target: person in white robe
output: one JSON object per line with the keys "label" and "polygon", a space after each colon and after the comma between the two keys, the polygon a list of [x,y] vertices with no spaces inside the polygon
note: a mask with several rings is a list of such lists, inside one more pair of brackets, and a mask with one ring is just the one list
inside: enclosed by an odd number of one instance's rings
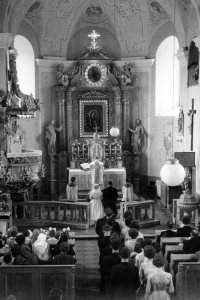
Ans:
{"label": "person in white robe", "polygon": [[66,190],[66,196],[68,201],[74,202],[78,201],[78,187],[75,182],[75,177],[71,177],[71,182],[67,185]]}
{"label": "person in white robe", "polygon": [[104,217],[104,208],[102,202],[102,193],[98,184],[94,184],[94,186],[91,192],[90,191],[90,196],[89,196],[91,200],[90,203],[91,204],[90,208],[90,212],[91,220],[94,220],[95,222],[99,219]]}
{"label": "person in white robe", "polygon": [[98,184],[102,190],[103,186],[103,177],[104,167],[104,163],[98,160],[98,157],[96,157],[95,160],[90,163],[91,179],[91,183],[93,188],[94,184]]}
{"label": "person in white robe", "polygon": [[123,186],[122,188],[122,192],[123,196],[122,197],[122,201],[126,202],[130,202],[133,201],[133,185],[130,183],[128,178],[127,177],[126,182]]}

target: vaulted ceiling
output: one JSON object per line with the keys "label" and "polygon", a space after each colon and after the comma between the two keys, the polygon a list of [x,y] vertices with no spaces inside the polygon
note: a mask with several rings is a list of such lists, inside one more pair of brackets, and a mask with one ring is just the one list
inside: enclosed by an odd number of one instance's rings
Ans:
{"label": "vaulted ceiling", "polygon": [[[200,0],[138,0],[36,0],[0,0],[0,32],[9,32],[14,36],[21,33],[26,33],[27,37],[34,35],[37,41],[40,55],[65,56],[68,52],[68,59],[72,59],[80,50],[80,38],[82,46],[88,45],[88,40],[87,36],[93,28],[101,34],[100,40],[102,45],[107,48],[111,56],[121,57],[149,56],[149,49],[156,35],[159,39],[159,34],[173,34],[177,35],[181,47],[187,45],[188,40],[199,34],[199,22]],[[195,32],[191,33],[190,24],[195,28]]]}

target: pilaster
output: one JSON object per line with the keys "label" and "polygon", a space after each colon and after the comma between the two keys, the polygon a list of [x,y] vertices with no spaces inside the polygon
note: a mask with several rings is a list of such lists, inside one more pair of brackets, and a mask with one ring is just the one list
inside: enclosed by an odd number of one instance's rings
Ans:
{"label": "pilaster", "polygon": [[123,146],[123,150],[128,151],[130,151],[130,139],[128,131],[128,129],[130,126],[130,101],[132,100],[132,96],[131,93],[133,90],[134,89],[133,86],[123,86],[121,87],[122,91],[122,104],[123,102],[122,109],[122,128],[123,136],[122,134],[123,140],[122,139]]}
{"label": "pilaster", "polygon": [[65,96],[67,88],[63,86],[57,86],[53,87],[55,88],[57,96],[57,100],[59,107],[59,120],[61,127],[62,125],[62,130],[60,134],[60,139],[59,152],[66,152],[66,115],[65,111],[66,113],[65,105],[66,101]]}
{"label": "pilaster", "polygon": [[0,33],[0,71],[1,69],[0,76],[0,90],[2,90],[6,95],[7,93],[7,51],[9,48],[13,40],[13,36],[9,33]]}

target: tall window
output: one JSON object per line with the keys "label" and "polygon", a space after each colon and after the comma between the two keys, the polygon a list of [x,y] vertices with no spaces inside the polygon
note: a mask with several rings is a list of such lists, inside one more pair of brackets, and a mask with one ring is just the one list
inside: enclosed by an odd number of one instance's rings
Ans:
{"label": "tall window", "polygon": [[14,47],[17,51],[16,63],[18,79],[18,83],[20,87],[21,92],[28,95],[33,94],[33,97],[35,97],[35,60],[33,48],[29,41],[24,37],[19,35],[17,35],[14,40]]}
{"label": "tall window", "polygon": [[168,116],[177,115],[179,103],[179,81],[180,69],[179,62],[175,54],[179,48],[179,44],[177,38],[173,36],[170,36],[163,41],[159,46],[156,53],[156,87],[155,102],[156,116]]}

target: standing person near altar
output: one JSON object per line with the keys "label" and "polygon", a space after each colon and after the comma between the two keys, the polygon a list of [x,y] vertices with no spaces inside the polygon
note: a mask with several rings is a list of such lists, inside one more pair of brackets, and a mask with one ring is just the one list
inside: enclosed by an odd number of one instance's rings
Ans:
{"label": "standing person near altar", "polygon": [[103,188],[103,177],[104,167],[104,163],[100,161],[99,160],[97,156],[95,159],[95,160],[90,163],[91,179],[91,183],[93,188],[94,184],[98,184],[100,188]]}
{"label": "standing person near altar", "polygon": [[123,186],[122,189],[123,198],[122,196],[122,201],[126,202],[130,202],[133,201],[133,185],[131,184],[129,179],[127,177],[126,182]]}
{"label": "standing person near altar", "polygon": [[78,191],[78,187],[75,182],[75,177],[71,177],[71,181],[68,185],[67,183],[66,192],[66,196],[68,201],[74,202],[78,201],[78,194],[77,196]]}
{"label": "standing person near altar", "polygon": [[102,200],[104,208],[105,208],[109,207],[114,213],[116,217],[118,213],[117,208],[117,202],[118,194],[117,189],[112,186],[112,181],[108,181],[108,187],[103,190],[103,200]]}
{"label": "standing person near altar", "polygon": [[90,202],[91,206],[90,208],[91,220],[94,220],[95,222],[99,219],[103,218],[104,216],[104,208],[102,202],[102,193],[98,184],[94,184],[93,188],[90,193],[89,197],[91,200]]}

